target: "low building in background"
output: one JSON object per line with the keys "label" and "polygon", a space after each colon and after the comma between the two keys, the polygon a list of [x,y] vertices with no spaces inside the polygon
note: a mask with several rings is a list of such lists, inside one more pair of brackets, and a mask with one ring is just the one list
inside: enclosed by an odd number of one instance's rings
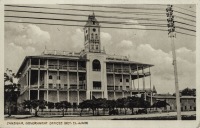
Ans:
{"label": "low building in background", "polygon": [[[169,104],[170,105],[165,108],[162,108],[169,111],[176,111],[176,97],[172,95],[168,94],[157,94],[153,96],[152,95],[152,100],[154,104],[155,103],[158,101],[167,101],[165,102]],[[181,107],[181,111],[196,111],[196,97],[194,96],[181,96],[180,99]],[[150,97],[151,98],[149,95],[146,99],[150,101]]]}

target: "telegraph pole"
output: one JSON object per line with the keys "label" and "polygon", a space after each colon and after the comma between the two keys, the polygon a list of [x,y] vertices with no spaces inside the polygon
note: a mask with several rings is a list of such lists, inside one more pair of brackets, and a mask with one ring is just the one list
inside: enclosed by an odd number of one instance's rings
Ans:
{"label": "telegraph pole", "polygon": [[174,73],[175,83],[176,99],[177,115],[177,120],[181,120],[181,116],[180,101],[179,91],[178,78],[177,68],[176,55],[175,48],[174,39],[176,35],[175,31],[174,20],[172,5],[168,5],[166,10],[167,12],[166,14],[168,18],[167,17],[168,25],[168,32],[169,32],[168,34],[171,39],[172,54],[173,58],[173,63],[172,63],[174,67]]}

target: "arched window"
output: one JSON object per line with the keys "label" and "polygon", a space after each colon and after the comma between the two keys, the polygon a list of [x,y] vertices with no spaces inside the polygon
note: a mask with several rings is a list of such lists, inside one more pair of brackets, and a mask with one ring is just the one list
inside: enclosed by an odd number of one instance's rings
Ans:
{"label": "arched window", "polygon": [[98,37],[97,34],[95,34],[95,38],[97,41]]}
{"label": "arched window", "polygon": [[91,37],[93,40],[93,34],[92,32]]}
{"label": "arched window", "polygon": [[49,75],[49,79],[52,79],[52,75]]}
{"label": "arched window", "polygon": [[99,60],[95,59],[93,62],[93,71],[100,71],[101,69],[101,65]]}

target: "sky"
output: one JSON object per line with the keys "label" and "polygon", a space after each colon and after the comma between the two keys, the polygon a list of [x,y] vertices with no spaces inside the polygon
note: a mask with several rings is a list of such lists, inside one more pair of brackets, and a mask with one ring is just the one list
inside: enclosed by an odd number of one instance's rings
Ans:
{"label": "sky", "polygon": [[[146,63],[155,65],[151,69],[152,86],[153,84],[159,93],[174,93],[175,88],[174,81],[174,74],[172,62],[171,40],[168,36],[168,32],[130,29],[132,30],[124,29],[113,29],[101,28],[101,44],[105,47],[106,53],[111,54],[130,56],[130,60]],[[71,27],[67,26],[31,24],[5,22],[5,46],[4,44],[5,54],[4,67],[12,70],[16,73],[25,56],[34,55],[41,55],[45,48],[45,47],[49,50],[72,51],[79,51],[84,48],[84,43],[83,28],[76,26]],[[21,8],[11,7],[5,7],[5,9],[25,10],[34,11],[38,11],[60,13],[68,13],[90,15],[94,12],[98,21],[103,21],[124,22],[137,24],[140,23],[154,23],[167,24],[167,21],[154,22],[152,21],[143,21],[131,19],[109,19],[98,17],[98,15],[110,16],[148,18],[146,17],[166,19],[165,10],[167,6],[159,5],[109,5],[111,6],[152,8],[160,8],[164,11],[150,11],[157,13],[163,13],[163,16],[139,15],[128,13],[129,14],[117,13],[105,13],[96,11],[94,10],[115,11],[123,11],[136,12],[142,10],[109,8],[72,6],[64,5],[30,5],[33,6],[54,7],[59,8],[85,9],[92,10],[88,12],[84,11],[79,11],[40,9]],[[195,37],[177,33],[174,40],[176,49],[178,69],[179,88],[183,89],[187,87],[191,88],[195,88],[196,60],[195,61],[196,53],[196,41]],[[43,14],[31,14],[5,11],[5,15],[9,16],[13,15],[18,16],[46,17],[55,18],[62,18],[87,20],[87,17],[80,17],[64,15],[59,16]],[[5,18],[6,20],[40,22],[57,23],[63,23],[77,25],[84,25],[84,22],[77,23],[77,22],[52,21],[9,18]],[[179,7],[195,11],[195,5],[174,5],[174,10],[184,13],[195,15],[195,13],[178,8]],[[193,20],[197,20],[189,16],[174,12],[175,20],[194,25],[196,24],[177,17],[182,17]],[[133,27],[145,29],[152,28],[161,28],[155,27],[150,27],[139,25],[130,25],[129,27]],[[177,24],[174,25],[196,30],[196,28],[185,25]],[[192,34],[196,33],[184,30],[182,30],[177,28],[178,31]],[[115,26],[101,23],[99,24],[103,27],[110,26]],[[123,25],[114,25],[120,27],[128,27]],[[149,86],[148,81],[146,86]]]}

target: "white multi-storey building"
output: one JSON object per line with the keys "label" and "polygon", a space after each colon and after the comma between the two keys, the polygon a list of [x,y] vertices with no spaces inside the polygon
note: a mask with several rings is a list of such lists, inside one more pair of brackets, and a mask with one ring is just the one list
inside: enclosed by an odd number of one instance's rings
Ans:
{"label": "white multi-storey building", "polygon": [[[148,76],[151,76],[150,69],[153,65],[135,62],[136,61],[130,61],[128,57],[125,56],[109,55],[102,49],[100,37],[100,26],[94,14],[93,15],[89,15],[88,20],[84,28],[84,33],[85,41],[84,45],[85,47],[83,51],[79,52],[67,52],[51,51],[45,50],[42,55],[36,56],[26,56],[24,60],[17,73],[17,75],[19,78],[19,83],[21,86],[21,90],[18,102],[19,104],[25,100],[40,99],[50,102],[69,101],[74,105],[78,105],[81,102],[86,99],[91,99],[93,96],[97,98],[115,99],[129,96],[133,95],[137,93],[142,93],[146,94],[147,90],[146,88],[145,81],[150,80],[151,85],[151,79],[144,79]],[[139,82],[139,79],[142,80],[142,82]],[[139,86],[142,84],[141,88]]]}

